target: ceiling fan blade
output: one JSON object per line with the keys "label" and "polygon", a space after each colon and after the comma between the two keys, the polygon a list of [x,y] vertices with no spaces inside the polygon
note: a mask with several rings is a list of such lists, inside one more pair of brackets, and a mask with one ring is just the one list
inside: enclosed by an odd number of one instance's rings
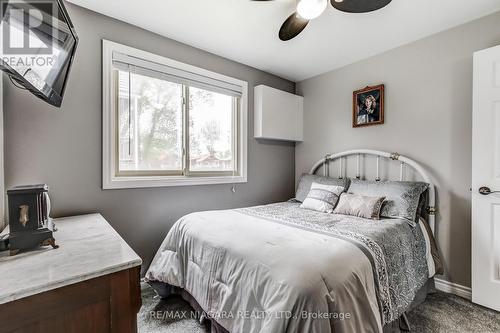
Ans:
{"label": "ceiling fan blade", "polygon": [[283,41],[287,41],[292,39],[301,33],[305,28],[310,21],[301,17],[295,12],[287,18],[281,27],[279,33],[279,38]]}
{"label": "ceiling fan blade", "polygon": [[364,13],[373,11],[378,10],[388,5],[392,0],[331,0],[331,5],[335,8],[341,11],[351,13]]}

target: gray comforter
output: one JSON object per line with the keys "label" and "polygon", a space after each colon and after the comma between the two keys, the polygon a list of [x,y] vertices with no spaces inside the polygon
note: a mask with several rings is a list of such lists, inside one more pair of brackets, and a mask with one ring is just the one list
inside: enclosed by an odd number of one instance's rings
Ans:
{"label": "gray comforter", "polygon": [[184,289],[194,297],[205,312],[230,332],[308,332],[312,333],[345,332],[382,332],[382,326],[398,318],[407,308],[429,277],[425,240],[420,228],[410,226],[405,220],[391,219],[375,221],[341,215],[326,214],[299,208],[299,203],[288,202],[233,210],[194,213],[181,218],[170,231],[157,253],[146,275],[147,280],[164,282]]}

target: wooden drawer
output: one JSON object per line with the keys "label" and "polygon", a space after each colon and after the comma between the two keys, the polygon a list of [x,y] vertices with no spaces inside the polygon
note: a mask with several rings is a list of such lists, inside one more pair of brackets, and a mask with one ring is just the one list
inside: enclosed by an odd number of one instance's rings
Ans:
{"label": "wooden drawer", "polygon": [[0,331],[6,333],[17,332],[41,332],[61,332],[65,333],[80,332],[115,332],[120,333],[137,332],[137,314],[141,306],[140,281],[140,267],[132,268],[38,294],[0,305]]}

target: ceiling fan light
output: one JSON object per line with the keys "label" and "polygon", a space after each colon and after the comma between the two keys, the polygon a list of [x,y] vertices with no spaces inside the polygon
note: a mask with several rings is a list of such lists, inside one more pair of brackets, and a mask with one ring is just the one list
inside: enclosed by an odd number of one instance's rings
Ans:
{"label": "ceiling fan light", "polygon": [[299,16],[305,19],[310,20],[314,19],[321,15],[325,10],[327,6],[328,0],[300,0],[297,6],[297,12]]}

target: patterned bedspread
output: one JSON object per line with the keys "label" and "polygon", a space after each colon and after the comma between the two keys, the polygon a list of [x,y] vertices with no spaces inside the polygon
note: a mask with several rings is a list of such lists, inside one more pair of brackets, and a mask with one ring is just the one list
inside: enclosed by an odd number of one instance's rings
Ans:
{"label": "patterned bedspread", "polygon": [[281,203],[238,209],[239,212],[281,223],[290,224],[306,229],[324,233],[350,241],[358,246],[369,258],[372,264],[379,304],[384,324],[391,322],[403,314],[415,298],[417,291],[428,281],[428,265],[426,259],[426,244],[421,228],[410,226],[406,220],[396,219],[371,220],[343,215],[328,214],[299,208],[300,203],[291,201]]}

